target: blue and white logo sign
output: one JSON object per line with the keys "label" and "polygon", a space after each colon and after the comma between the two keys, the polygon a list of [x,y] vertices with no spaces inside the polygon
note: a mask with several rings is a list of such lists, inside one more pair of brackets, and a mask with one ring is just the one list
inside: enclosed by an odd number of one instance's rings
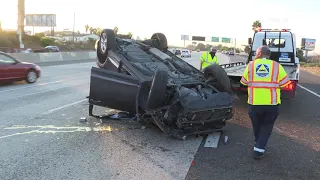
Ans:
{"label": "blue and white logo sign", "polygon": [[280,58],[288,58],[289,56],[289,54],[287,53],[281,53]]}
{"label": "blue and white logo sign", "polygon": [[266,64],[257,64],[256,69],[256,75],[260,77],[268,77],[270,73],[270,66]]}
{"label": "blue and white logo sign", "polygon": [[281,53],[279,59],[280,62],[290,62],[291,60],[289,57],[289,53]]}

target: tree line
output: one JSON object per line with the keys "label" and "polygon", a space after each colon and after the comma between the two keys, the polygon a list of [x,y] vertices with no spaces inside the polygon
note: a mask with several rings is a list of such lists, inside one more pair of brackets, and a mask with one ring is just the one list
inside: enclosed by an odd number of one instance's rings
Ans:
{"label": "tree line", "polygon": [[[92,27],[87,24],[86,26],[85,24],[85,30],[86,34],[95,34],[99,36],[101,35],[103,29],[94,27]],[[126,34],[118,34],[119,30],[120,29],[116,26],[117,27],[113,27],[115,28],[113,29],[116,35],[119,36],[127,36],[131,38],[133,37],[133,33],[131,32],[130,32]]]}
{"label": "tree line", "polygon": [[[208,51],[214,46],[210,44],[206,44],[193,42],[192,44],[187,46],[186,48],[190,50],[197,50],[204,51]],[[234,49],[235,48],[231,47],[224,46],[220,44],[217,46],[215,46],[216,49],[222,51],[233,51]],[[240,53],[241,50],[238,48],[236,48],[236,53]]]}

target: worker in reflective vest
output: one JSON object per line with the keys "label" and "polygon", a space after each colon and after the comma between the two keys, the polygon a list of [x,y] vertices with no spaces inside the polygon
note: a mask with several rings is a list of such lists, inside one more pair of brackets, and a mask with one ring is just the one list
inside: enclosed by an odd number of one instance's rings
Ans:
{"label": "worker in reflective vest", "polygon": [[200,58],[200,70],[202,70],[208,66],[217,63],[215,64],[219,64],[219,62],[216,55],[216,49],[212,48],[210,52],[208,51],[203,53],[201,57]]}
{"label": "worker in reflective vest", "polygon": [[252,123],[255,140],[255,144],[254,148],[253,155],[255,159],[260,159],[263,157],[268,140],[270,138],[274,124],[278,116],[279,112],[279,105],[281,104],[280,93],[280,88],[285,86],[290,83],[290,81],[283,67],[277,62],[268,59],[270,56],[270,49],[266,46],[262,46],[256,51],[256,55],[255,59],[248,64],[240,81],[244,85],[248,86],[248,113]]}

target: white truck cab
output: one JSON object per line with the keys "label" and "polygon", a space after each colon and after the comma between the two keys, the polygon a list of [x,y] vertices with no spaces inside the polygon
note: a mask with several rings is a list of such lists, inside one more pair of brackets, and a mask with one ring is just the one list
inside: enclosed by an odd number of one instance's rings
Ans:
{"label": "white truck cab", "polygon": [[289,95],[294,98],[296,86],[299,80],[299,59],[296,53],[296,39],[295,34],[288,29],[259,29],[256,33],[255,31],[253,38],[248,38],[248,43],[251,48],[248,58],[246,63],[233,63],[225,65],[222,65],[230,78],[232,82],[233,86],[235,90],[241,89],[242,90],[247,89],[239,82],[242,75],[247,64],[255,58],[256,52],[258,48],[264,45],[268,46],[271,52],[270,59],[280,63],[286,71],[291,82],[291,83],[281,90],[285,93]]}

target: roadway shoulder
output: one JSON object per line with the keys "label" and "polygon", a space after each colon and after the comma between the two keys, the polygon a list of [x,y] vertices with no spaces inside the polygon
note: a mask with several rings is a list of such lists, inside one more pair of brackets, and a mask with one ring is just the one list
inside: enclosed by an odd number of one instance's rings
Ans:
{"label": "roadway shoulder", "polygon": [[300,77],[299,84],[320,95],[320,76],[315,75],[310,73],[306,71],[301,70],[300,73]]}

